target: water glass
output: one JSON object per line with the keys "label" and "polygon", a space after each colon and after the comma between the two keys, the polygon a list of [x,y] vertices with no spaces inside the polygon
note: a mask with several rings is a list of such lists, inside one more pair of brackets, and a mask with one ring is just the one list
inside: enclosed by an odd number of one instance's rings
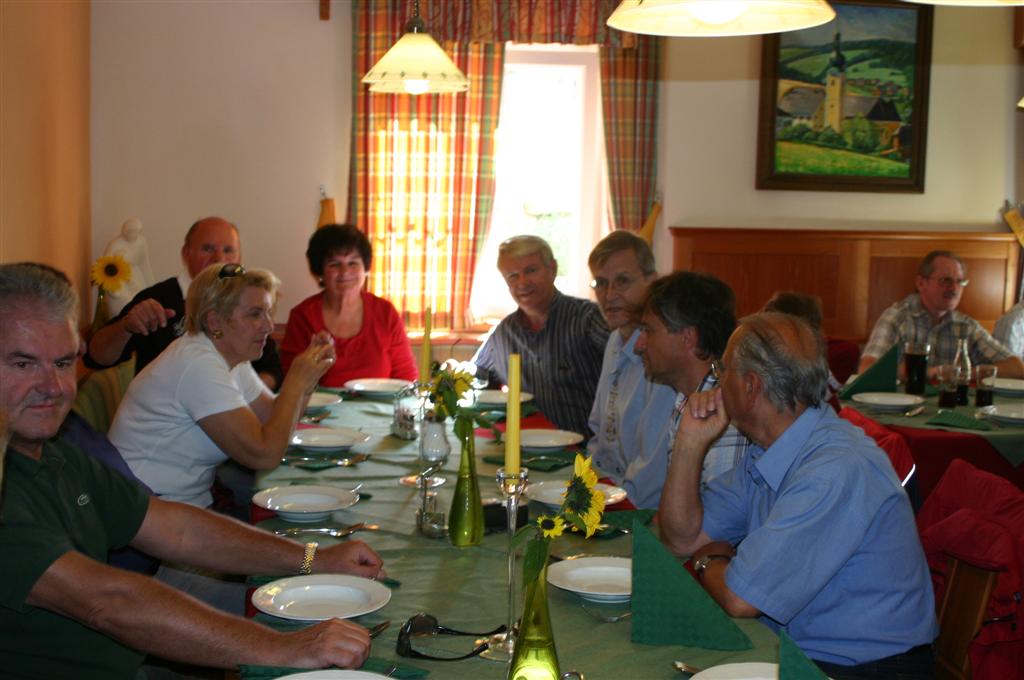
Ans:
{"label": "water glass", "polygon": [[939,399],[938,404],[941,409],[949,408],[951,409],[957,407],[957,393],[960,375],[960,370],[958,366],[952,365],[942,365],[937,368],[937,376],[939,384]]}
{"label": "water glass", "polygon": [[928,377],[928,358],[931,346],[927,343],[920,343],[912,341],[907,341],[904,347],[904,365],[906,377],[906,394],[924,395]]}

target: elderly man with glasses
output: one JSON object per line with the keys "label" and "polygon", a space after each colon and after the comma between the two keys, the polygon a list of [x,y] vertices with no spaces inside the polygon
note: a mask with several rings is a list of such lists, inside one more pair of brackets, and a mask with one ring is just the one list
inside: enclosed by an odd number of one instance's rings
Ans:
{"label": "elderly man with glasses", "polygon": [[984,363],[997,365],[1000,376],[1014,378],[1024,377],[1024,362],[991,335],[975,320],[957,310],[964,289],[968,284],[965,264],[951,251],[936,250],[927,254],[920,264],[915,282],[916,292],[890,306],[879,318],[863,351],[858,371],[862,373],[895,344],[907,342],[927,343],[931,346],[929,361],[931,366],[954,363],[959,339],[967,338],[972,364]]}
{"label": "elderly man with glasses", "polygon": [[600,241],[591,252],[588,262],[593,278],[592,285],[599,307],[612,332],[606,346],[596,395],[589,417],[589,427],[593,435],[588,444],[588,451],[603,474],[626,489],[632,502],[639,508],[656,508],[661,495],[670,436],[670,428],[676,395],[672,387],[646,380],[642,359],[634,352],[640,332],[639,325],[650,284],[656,279],[655,260],[651,249],[643,239],[626,230],[617,230]]}

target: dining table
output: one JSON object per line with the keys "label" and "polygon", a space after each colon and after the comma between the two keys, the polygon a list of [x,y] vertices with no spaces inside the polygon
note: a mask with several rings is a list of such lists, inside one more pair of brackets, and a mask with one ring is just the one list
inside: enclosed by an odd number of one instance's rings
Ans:
{"label": "dining table", "polygon": [[[868,416],[902,436],[908,445],[916,466],[917,489],[923,502],[936,486],[952,460],[960,457],[978,468],[1009,480],[1024,491],[1024,422],[1017,424],[995,421],[982,415],[974,406],[974,390],[969,391],[969,404],[951,409],[940,409],[937,394],[923,395],[923,409],[918,413],[913,409],[882,410],[854,399],[843,400],[842,405],[851,407]],[[984,423],[990,429],[980,430],[948,424],[929,423],[941,410],[949,410],[977,423]],[[1024,405],[1024,396],[997,393],[994,398],[994,404]]]}
{"label": "dining table", "polygon": [[[256,475],[257,489],[310,484],[349,488],[361,483],[359,502],[310,527],[342,527],[362,522],[376,524],[380,529],[354,534],[382,556],[388,577],[395,580],[389,601],[383,608],[354,619],[369,626],[388,619],[392,624],[373,642],[372,657],[423,669],[438,678],[505,678],[508,664],[476,657],[455,662],[398,657],[395,646],[402,623],[420,611],[431,614],[445,627],[484,633],[508,620],[507,531],[494,526],[476,547],[454,547],[447,538],[429,538],[417,529],[416,512],[422,502],[419,489],[399,483],[401,477],[419,472],[418,440],[401,439],[391,434],[394,407],[390,399],[373,399],[345,393],[341,402],[328,406],[329,414],[318,427],[354,429],[368,437],[352,447],[350,454],[365,454],[369,457],[355,465],[310,470],[291,463]],[[732,619],[751,640],[752,648],[744,651],[724,651],[681,645],[650,645],[631,642],[631,616],[609,623],[594,615],[613,617],[628,610],[630,603],[590,605],[585,611],[580,595],[549,585],[549,608],[561,671],[578,670],[589,680],[618,680],[622,678],[682,678],[672,663],[678,659],[699,668],[738,662],[777,662],[779,641],[775,632],[755,619]],[[587,555],[631,557],[632,536],[617,530],[602,538],[565,534],[552,542],[552,560]],[[503,447],[487,429],[476,431],[476,467],[484,503],[501,503],[495,476],[499,466],[484,459],[502,455]],[[439,635],[414,639],[415,650],[436,655],[464,654],[474,647],[473,637]],[[457,475],[460,446],[448,423],[448,433],[452,451],[440,474],[447,482],[435,489],[438,510],[448,512]],[[253,522],[267,531],[299,526],[261,508],[253,508]],[[557,470],[529,472],[530,482],[558,482],[570,479],[572,465]],[[532,519],[543,512],[544,506],[523,497]],[[520,614],[523,600],[521,584],[516,582],[516,603]],[[312,540],[328,545],[336,539],[318,537]],[[681,568],[678,578],[693,578]]]}

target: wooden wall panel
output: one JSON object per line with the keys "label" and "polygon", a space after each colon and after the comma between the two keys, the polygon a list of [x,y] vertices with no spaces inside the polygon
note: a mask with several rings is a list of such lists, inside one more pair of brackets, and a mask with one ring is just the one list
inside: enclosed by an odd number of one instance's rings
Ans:
{"label": "wooden wall panel", "polygon": [[956,252],[966,263],[971,281],[959,308],[990,329],[1001,314],[1013,304],[1021,249],[1011,234],[947,232],[878,232],[732,229],[724,228],[672,227],[674,268],[699,270],[714,274],[731,285],[737,297],[737,311],[740,316],[758,310],[775,290],[794,290],[817,295],[822,299],[825,331],[829,336],[864,340],[884,308],[914,291],[914,278],[921,258],[932,249],[947,249]]}

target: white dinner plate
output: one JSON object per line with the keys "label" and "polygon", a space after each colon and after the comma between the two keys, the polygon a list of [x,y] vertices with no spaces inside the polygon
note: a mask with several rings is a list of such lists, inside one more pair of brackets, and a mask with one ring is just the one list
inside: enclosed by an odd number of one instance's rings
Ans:
{"label": "white dinner plate", "polygon": [[925,401],[923,397],[916,395],[900,393],[872,392],[865,392],[853,395],[852,400],[879,411],[900,411],[923,404]]}
{"label": "white dinner plate", "polygon": [[383,378],[365,378],[352,380],[345,383],[344,387],[350,391],[358,393],[365,396],[374,397],[391,397],[402,389],[412,384],[411,381],[399,379]]}
{"label": "white dinner plate", "polygon": [[279,676],[279,680],[371,680],[389,677],[380,674],[358,670],[325,669]]}
{"label": "white dinner plate", "polygon": [[[345,450],[357,443],[357,436],[353,437],[351,433],[340,428],[332,428],[319,427],[295,430],[290,443],[301,448],[320,451]],[[365,441],[364,436],[359,436],[358,441]]]}
{"label": "white dinner plate", "polygon": [[743,663],[725,664],[706,669],[692,676],[692,680],[778,680],[778,665],[773,663],[749,662]]}
{"label": "white dinner plate", "polygon": [[[563,495],[566,489],[566,481],[542,481],[528,484],[525,493],[529,499],[554,507],[559,507],[563,501]],[[605,497],[606,505],[611,505],[623,501],[627,496],[626,491],[619,487],[597,482],[594,488],[602,492]]]}
{"label": "white dinner plate", "polygon": [[300,523],[308,523],[324,521],[330,517],[332,512],[352,506],[359,500],[359,494],[350,490],[330,486],[316,485],[292,485],[266,489],[255,494],[252,500],[256,505],[276,512],[283,520]]}
{"label": "white dinner plate", "polygon": [[252,598],[253,605],[262,612],[286,619],[309,621],[319,621],[335,618],[351,618],[375,611],[385,606],[391,598],[391,590],[377,581],[357,576],[337,574],[316,574],[284,578],[263,585],[254,592]]}
{"label": "white dinner plate", "polygon": [[358,670],[325,669],[279,676],[279,680],[371,680],[389,677],[380,674]]}
{"label": "white dinner plate", "polygon": [[520,433],[520,444],[522,449],[548,450],[561,449],[581,442],[585,438],[581,434],[569,431],[546,429],[522,429]]}
{"label": "white dinner plate", "polygon": [[979,411],[986,417],[996,422],[1001,423],[1015,425],[1020,425],[1024,424],[1024,403],[1020,404],[996,404],[980,408]]}
{"label": "white dinner plate", "polygon": [[[506,392],[499,390],[481,390],[477,392],[476,401],[477,406],[492,408],[503,408],[507,406],[508,397]],[[534,395],[528,392],[520,392],[520,402],[524,403],[533,399]]]}
{"label": "white dinner plate", "polygon": [[995,393],[1007,396],[1024,396],[1024,380],[1007,378],[1000,378],[987,378],[983,380],[983,384],[991,386]]}
{"label": "white dinner plate", "polygon": [[599,602],[628,602],[631,596],[631,559],[620,557],[585,557],[555,562],[548,567],[547,581],[556,587],[576,593],[584,599]]}
{"label": "white dinner plate", "polygon": [[317,412],[327,407],[341,402],[342,398],[336,394],[324,392],[315,392],[310,396],[305,408],[306,412]]}

